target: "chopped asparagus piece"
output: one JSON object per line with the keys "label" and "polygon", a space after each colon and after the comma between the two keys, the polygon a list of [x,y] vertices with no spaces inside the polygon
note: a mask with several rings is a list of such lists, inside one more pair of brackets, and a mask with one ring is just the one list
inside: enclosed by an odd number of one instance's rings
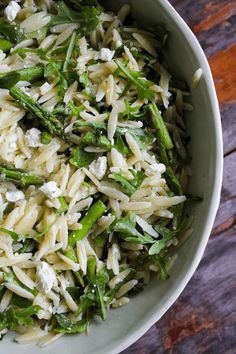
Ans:
{"label": "chopped asparagus piece", "polygon": [[14,183],[24,185],[22,186],[39,185],[44,183],[44,179],[41,177],[30,172],[29,172],[19,169],[12,167],[10,167],[0,164],[0,174],[1,178],[5,181],[10,181]]}
{"label": "chopped asparagus piece", "polygon": [[174,146],[172,141],[168,130],[166,126],[159,110],[156,104],[154,103],[150,103],[148,106],[148,112],[149,110],[152,125],[157,131],[157,136],[158,140],[162,141],[162,142],[164,146],[167,150],[172,149]]}
{"label": "chopped asparagus piece", "polygon": [[89,210],[87,214],[79,221],[82,226],[81,229],[71,232],[68,239],[68,244],[72,246],[78,241],[83,239],[91,229],[100,216],[105,212],[106,208],[106,207],[102,201],[98,200]]}
{"label": "chopped asparagus piece", "polygon": [[22,90],[15,86],[11,88],[9,92],[12,97],[16,99],[19,104],[25,109],[32,113],[34,116],[38,118],[43,126],[53,135],[60,136],[58,137],[64,138],[64,132],[63,125],[60,120],[57,119],[54,115],[44,108],[40,106],[40,104],[36,101],[23,92]]}

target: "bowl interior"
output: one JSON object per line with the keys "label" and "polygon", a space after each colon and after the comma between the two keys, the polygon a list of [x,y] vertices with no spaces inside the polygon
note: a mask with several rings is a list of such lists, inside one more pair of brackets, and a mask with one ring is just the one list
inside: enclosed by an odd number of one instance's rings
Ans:
{"label": "bowl interior", "polygon": [[[12,341],[14,335],[5,337],[1,344],[1,352],[9,354],[19,352],[26,354],[55,353],[62,354],[106,354],[117,353],[136,340],[156,321],[161,317],[177,298],[191,277],[201,258],[214,220],[219,201],[222,172],[222,143],[219,113],[213,82],[207,62],[197,41],[184,22],[176,13],[166,0],[131,0],[133,16],[139,23],[150,26],[152,24],[163,23],[170,32],[169,46],[166,58],[171,72],[180,78],[184,78],[189,84],[194,73],[200,66],[203,70],[203,77],[198,88],[191,94],[191,101],[196,109],[185,116],[191,140],[189,148],[192,158],[191,166],[193,173],[190,182],[189,191],[204,198],[202,203],[192,203],[189,207],[189,213],[195,215],[193,236],[178,250],[178,257],[172,270],[170,279],[164,282],[158,281],[151,282],[144,290],[133,298],[129,305],[109,313],[107,321],[92,325],[89,336],[82,335],[68,336],[43,349],[33,346],[20,346]],[[112,2],[113,9],[119,8],[124,1]],[[107,1],[107,8],[111,9],[111,1]]]}

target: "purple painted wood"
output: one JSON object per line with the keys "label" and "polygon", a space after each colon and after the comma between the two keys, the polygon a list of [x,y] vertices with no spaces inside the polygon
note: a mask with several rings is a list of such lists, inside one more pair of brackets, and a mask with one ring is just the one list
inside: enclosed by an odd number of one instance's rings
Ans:
{"label": "purple painted wood", "polygon": [[224,176],[221,202],[213,230],[204,256],[194,276],[174,306],[138,341],[129,348],[122,354],[192,354],[198,353],[211,354],[236,354],[236,338],[235,334],[236,322],[236,259],[235,255],[236,243],[236,96],[236,0],[200,0],[196,1],[188,0],[171,0],[171,2],[195,33],[209,59],[213,74],[220,104],[223,130],[225,159]]}

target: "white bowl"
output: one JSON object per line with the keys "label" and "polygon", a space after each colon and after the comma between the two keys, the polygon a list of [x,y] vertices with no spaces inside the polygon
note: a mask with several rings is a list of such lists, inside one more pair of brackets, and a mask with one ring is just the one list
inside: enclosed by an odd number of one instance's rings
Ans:
{"label": "white bowl", "polygon": [[[11,354],[15,353],[32,354],[106,354],[117,353],[125,349],[145,333],[168,309],[175,301],[184,289],[197,267],[201,259],[211,231],[219,203],[222,179],[223,161],[221,124],[218,104],[211,72],[206,58],[197,40],[189,28],[167,0],[131,0],[133,16],[142,24],[149,24],[163,23],[170,32],[169,51],[168,59],[170,71],[174,72],[179,78],[184,78],[190,83],[193,74],[197,68],[201,67],[203,71],[203,77],[198,88],[192,93],[191,100],[196,110],[187,115],[188,131],[191,137],[190,150],[192,157],[191,165],[193,173],[190,183],[190,192],[202,196],[204,202],[192,204],[190,212],[195,216],[193,236],[178,250],[178,258],[172,271],[170,279],[162,282],[154,281],[141,292],[132,298],[131,302],[126,306],[109,312],[107,321],[92,325],[89,336],[84,335],[64,336],[58,341],[48,347],[41,349],[32,345],[23,346],[13,342],[14,334],[6,336],[1,343],[1,353]],[[117,8],[127,1],[121,1],[115,0],[112,5]],[[108,5],[111,6],[111,1],[107,1]]]}

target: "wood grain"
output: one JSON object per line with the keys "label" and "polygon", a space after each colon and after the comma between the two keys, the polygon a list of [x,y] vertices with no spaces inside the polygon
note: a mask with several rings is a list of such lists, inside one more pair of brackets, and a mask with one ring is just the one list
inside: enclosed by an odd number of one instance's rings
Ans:
{"label": "wood grain", "polygon": [[221,201],[211,236],[204,256],[198,269],[179,299],[165,315],[138,341],[122,353],[129,354],[236,354],[236,338],[235,334],[236,322],[236,259],[235,255],[236,245],[236,0],[228,0],[172,0],[170,1],[195,33],[209,59],[216,87],[220,105],[223,131],[225,160],[224,165],[224,174]]}
{"label": "wood grain", "polygon": [[[220,4],[214,6],[214,5],[210,3],[206,5],[206,9],[210,10],[208,16],[194,26],[193,27],[193,32],[197,33],[200,32],[208,30],[212,28],[217,25],[221,25],[224,21],[226,21],[236,14],[236,8],[234,2],[229,2],[231,3],[227,3],[225,6],[219,5]],[[211,14],[211,9],[216,9],[218,10],[212,13]]]}
{"label": "wood grain", "polygon": [[236,43],[209,58],[209,62],[215,81],[215,83],[218,94],[219,103],[227,103],[236,100],[236,84],[235,86],[236,80]]}

